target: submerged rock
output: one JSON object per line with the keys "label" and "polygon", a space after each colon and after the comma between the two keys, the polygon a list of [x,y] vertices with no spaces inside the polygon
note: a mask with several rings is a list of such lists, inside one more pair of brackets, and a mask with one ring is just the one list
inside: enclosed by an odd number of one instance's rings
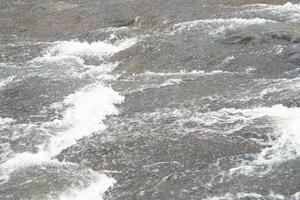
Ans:
{"label": "submerged rock", "polygon": [[291,24],[285,23],[274,23],[270,24],[270,25],[272,29],[273,27],[274,31],[271,35],[271,37],[275,39],[282,40],[289,42],[298,43],[300,42],[300,24],[296,23]]}

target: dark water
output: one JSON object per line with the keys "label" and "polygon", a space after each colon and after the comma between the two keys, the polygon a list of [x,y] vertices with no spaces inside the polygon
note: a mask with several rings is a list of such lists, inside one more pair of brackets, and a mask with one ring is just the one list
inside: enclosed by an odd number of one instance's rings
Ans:
{"label": "dark water", "polygon": [[[263,200],[284,199],[300,200],[300,76],[300,5],[296,1],[287,3],[283,1],[176,1],[151,3],[147,2],[123,1],[92,2],[68,1],[63,2],[43,1],[21,2],[0,3],[3,27],[0,38],[0,200],[46,200],[145,199],[207,199],[212,200],[259,199]],[[59,19],[55,28],[52,22]]]}

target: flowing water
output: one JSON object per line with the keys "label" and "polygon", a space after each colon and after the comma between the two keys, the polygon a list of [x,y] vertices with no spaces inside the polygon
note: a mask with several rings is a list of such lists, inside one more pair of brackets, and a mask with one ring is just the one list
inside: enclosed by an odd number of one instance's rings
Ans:
{"label": "flowing water", "polygon": [[221,5],[212,17],[172,23],[166,20],[162,26],[144,29],[135,26],[111,27],[94,30],[70,39],[58,41],[0,34],[0,200],[48,200],[145,199],[205,199],[209,200],[254,199],[300,199],[300,9],[300,4],[290,2],[282,5],[265,4]]}

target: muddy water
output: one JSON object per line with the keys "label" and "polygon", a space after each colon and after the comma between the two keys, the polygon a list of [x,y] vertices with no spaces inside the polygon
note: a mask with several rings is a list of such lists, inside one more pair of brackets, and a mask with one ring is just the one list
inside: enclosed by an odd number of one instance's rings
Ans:
{"label": "muddy water", "polygon": [[300,199],[300,194],[300,144],[299,127],[300,111],[299,107],[300,80],[299,76],[300,52],[300,5],[295,1],[152,1],[42,1],[14,2],[0,3],[0,50],[0,197],[5,200],[32,199],[84,200],[105,199],[208,199],[213,200],[234,199]]}

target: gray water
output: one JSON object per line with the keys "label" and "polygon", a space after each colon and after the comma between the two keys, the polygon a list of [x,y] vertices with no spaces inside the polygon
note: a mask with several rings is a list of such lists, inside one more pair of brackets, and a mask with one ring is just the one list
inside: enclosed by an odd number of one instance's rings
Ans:
{"label": "gray water", "polygon": [[300,199],[300,70],[300,4],[296,1],[216,1],[116,1],[39,1],[13,1],[0,3],[0,110],[0,200],[30,200],[167,199],[247,200]]}

